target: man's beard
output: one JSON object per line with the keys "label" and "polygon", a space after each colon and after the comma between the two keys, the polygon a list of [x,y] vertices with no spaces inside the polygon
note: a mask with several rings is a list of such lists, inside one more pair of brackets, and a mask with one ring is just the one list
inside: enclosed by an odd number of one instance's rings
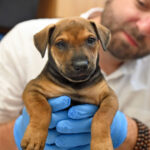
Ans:
{"label": "man's beard", "polygon": [[[130,23],[123,23],[119,22],[113,13],[113,11],[111,8],[111,2],[113,1],[109,1],[106,4],[104,11],[102,14],[102,18],[101,23],[109,29],[110,29],[112,34],[112,38],[110,43],[108,47],[109,52],[114,56],[119,59],[122,60],[135,59],[143,57],[149,54],[150,54],[150,43],[149,45],[147,41],[146,43],[146,37],[140,34],[138,30],[134,24]],[[119,33],[123,32],[122,33],[124,32],[128,34],[136,41],[137,45],[138,46],[133,46],[131,45],[126,41],[120,37]]]}

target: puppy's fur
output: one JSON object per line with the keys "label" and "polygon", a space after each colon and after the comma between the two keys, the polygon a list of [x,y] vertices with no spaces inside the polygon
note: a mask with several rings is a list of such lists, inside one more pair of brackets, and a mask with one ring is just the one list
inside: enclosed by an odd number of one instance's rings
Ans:
{"label": "puppy's fur", "polygon": [[112,122],[114,116],[118,108],[118,104],[116,95],[112,90],[107,84],[101,72],[99,65],[99,49],[103,48],[105,51],[110,40],[110,33],[108,29],[101,25],[81,18],[69,18],[62,20],[56,24],[50,25],[45,28],[34,36],[34,40],[36,48],[38,49],[42,57],[44,57],[47,46],[48,48],[48,59],[47,63],[45,67],[39,76],[35,79],[29,82],[26,87],[23,94],[23,99],[28,112],[30,116],[30,122],[27,128],[22,141],[21,145],[23,149],[30,150],[41,150],[44,148],[45,142],[48,132],[48,128],[50,123],[51,117],[51,108],[47,101],[47,99],[63,95],[67,95],[71,97],[72,101],[77,101],[77,102],[94,104],[100,107],[95,114],[93,118],[91,130],[91,150],[113,150],[112,142],[110,135],[110,126]]}

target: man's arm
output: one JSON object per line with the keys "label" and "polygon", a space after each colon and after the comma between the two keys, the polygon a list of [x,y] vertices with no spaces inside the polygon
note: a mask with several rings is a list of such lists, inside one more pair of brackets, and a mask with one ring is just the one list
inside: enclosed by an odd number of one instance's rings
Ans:
{"label": "man's arm", "polygon": [[[0,58],[0,83],[1,87],[0,94],[0,149],[3,150],[17,150],[17,148],[14,140],[13,131],[14,124],[15,120],[11,121],[11,120],[19,115],[23,107],[23,102],[21,98],[21,94],[25,85],[27,81],[27,76],[29,76],[30,68],[28,72],[28,68],[29,68],[27,64],[33,61],[30,60],[30,54],[28,58],[28,56],[26,52],[29,48],[30,52],[33,48],[34,50],[32,39],[32,33],[34,32],[34,28],[28,28],[29,25],[30,25],[30,21],[29,24],[24,23],[16,26],[6,35],[4,37],[0,42],[0,53],[1,51]],[[4,122],[8,122],[9,123],[4,123]],[[24,31],[26,32],[21,32]],[[36,55],[35,58],[36,60]]]}
{"label": "man's arm", "polygon": [[0,124],[0,146],[2,150],[17,150],[17,149],[14,139],[13,133],[13,129],[15,121],[15,120],[12,121],[8,123],[2,124]]}
{"label": "man's arm", "polygon": [[123,143],[119,146],[120,147],[115,150],[133,150],[134,147],[136,143],[138,133],[137,130],[138,132],[137,126],[135,121],[128,117],[126,117],[128,122],[128,130],[127,137]]}
{"label": "man's arm", "polygon": [[[128,117],[125,118],[127,118],[128,126],[128,130],[127,137],[124,142],[120,145],[120,147],[115,150],[128,150],[126,149],[130,150],[134,150],[133,149],[136,143],[138,133],[136,132],[138,131],[137,126],[135,121]],[[95,15],[92,19],[92,16],[90,19],[97,23],[101,22],[101,19],[99,15],[96,17]]]}

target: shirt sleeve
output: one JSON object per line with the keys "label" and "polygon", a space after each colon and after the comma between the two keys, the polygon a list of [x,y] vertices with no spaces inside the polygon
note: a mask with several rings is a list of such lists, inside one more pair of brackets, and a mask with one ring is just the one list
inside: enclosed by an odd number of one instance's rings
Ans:
{"label": "shirt sleeve", "polygon": [[0,43],[0,98],[0,123],[8,122],[9,121],[19,116],[22,111],[22,109],[24,106],[22,98],[22,94],[24,89],[26,85],[29,81],[37,76],[42,70],[47,60],[47,56],[46,56],[42,59],[41,55],[40,54],[37,50],[34,45],[33,39],[33,35],[48,25],[56,23],[59,19],[35,19],[37,20],[32,20],[21,23],[16,26],[4,37]]}
{"label": "shirt sleeve", "polygon": [[80,17],[82,17],[86,19],[88,19],[95,13],[101,13],[103,10],[103,8],[93,8],[91,9],[86,12],[81,14]]}
{"label": "shirt sleeve", "polygon": [[25,59],[23,56],[22,49],[22,45],[21,36],[18,29],[20,27],[16,26],[16,27],[6,35],[0,43],[0,91],[0,123],[3,123],[11,120],[17,117],[20,113],[22,109],[23,105],[22,97],[22,93],[24,88],[26,76],[26,74],[23,68],[24,68],[23,59]]}

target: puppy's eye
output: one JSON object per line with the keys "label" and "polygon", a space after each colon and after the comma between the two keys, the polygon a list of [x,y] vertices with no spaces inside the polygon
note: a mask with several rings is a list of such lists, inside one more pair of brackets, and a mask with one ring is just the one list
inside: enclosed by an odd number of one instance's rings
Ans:
{"label": "puppy's eye", "polygon": [[88,37],[87,42],[90,46],[91,45],[95,43],[96,42],[96,38],[92,37]]}
{"label": "puppy's eye", "polygon": [[67,43],[65,41],[61,40],[55,43],[55,44],[57,48],[61,49],[65,49],[67,47]]}

